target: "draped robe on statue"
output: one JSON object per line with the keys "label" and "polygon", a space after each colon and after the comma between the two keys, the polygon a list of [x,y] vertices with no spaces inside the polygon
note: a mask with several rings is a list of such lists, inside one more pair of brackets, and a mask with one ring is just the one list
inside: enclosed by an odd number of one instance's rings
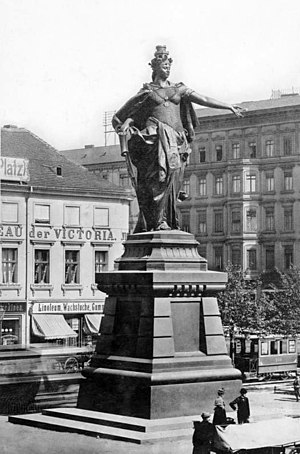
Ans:
{"label": "draped robe on statue", "polygon": [[186,162],[191,151],[190,144],[194,136],[194,128],[197,124],[196,115],[188,96],[193,92],[182,83],[174,84],[169,83],[167,87],[160,87],[153,83],[144,85],[138,94],[130,99],[115,115],[113,119],[114,128],[123,123],[128,117],[134,120],[128,147],[130,158],[137,171],[137,181],[136,190],[140,211],[135,233],[168,228],[179,229],[178,219],[176,213],[176,203],[182,183]]}

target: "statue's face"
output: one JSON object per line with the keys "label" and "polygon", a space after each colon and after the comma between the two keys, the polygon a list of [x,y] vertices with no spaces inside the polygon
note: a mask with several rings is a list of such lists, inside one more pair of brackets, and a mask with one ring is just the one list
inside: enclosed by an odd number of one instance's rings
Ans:
{"label": "statue's face", "polygon": [[159,75],[164,78],[167,79],[169,77],[170,73],[171,66],[169,61],[167,60],[163,62],[162,62],[159,67]]}

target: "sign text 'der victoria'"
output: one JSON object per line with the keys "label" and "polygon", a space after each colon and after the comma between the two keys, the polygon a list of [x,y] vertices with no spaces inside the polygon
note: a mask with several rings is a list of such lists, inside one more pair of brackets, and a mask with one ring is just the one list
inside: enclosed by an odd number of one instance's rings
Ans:
{"label": "sign text 'der victoria'", "polygon": [[[66,240],[99,241],[116,241],[111,229],[91,229],[79,227],[69,228],[64,226],[60,227],[54,227],[50,226],[40,227],[33,226],[29,232],[29,238],[32,239],[57,240]],[[25,232],[25,228],[20,225],[0,225],[0,237],[5,238],[22,238]]]}

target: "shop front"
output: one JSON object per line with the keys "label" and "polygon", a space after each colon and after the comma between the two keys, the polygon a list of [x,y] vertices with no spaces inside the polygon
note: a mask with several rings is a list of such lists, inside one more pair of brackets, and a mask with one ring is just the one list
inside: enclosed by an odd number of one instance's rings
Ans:
{"label": "shop front", "polygon": [[50,346],[82,347],[95,345],[99,334],[101,320],[103,312],[103,302],[89,301],[70,301],[60,300],[48,302],[40,300],[32,303],[32,307],[30,311],[31,317],[31,345],[40,344],[44,348],[46,343]]}
{"label": "shop front", "polygon": [[25,344],[25,325],[26,303],[25,301],[15,302],[4,302],[6,301],[0,303],[0,322],[1,332],[0,347],[3,348],[10,345],[18,345]]}

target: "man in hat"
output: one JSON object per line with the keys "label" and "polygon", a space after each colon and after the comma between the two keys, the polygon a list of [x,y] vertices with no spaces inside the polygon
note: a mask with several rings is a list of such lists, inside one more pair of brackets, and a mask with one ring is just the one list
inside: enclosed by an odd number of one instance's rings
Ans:
{"label": "man in hat", "polygon": [[202,422],[194,421],[194,428],[193,441],[192,439],[193,445],[193,454],[209,454],[214,434],[214,428],[213,424],[209,420],[211,415],[206,412],[201,413]]}
{"label": "man in hat", "polygon": [[219,396],[215,399],[214,406],[214,411],[213,424],[216,425],[226,425],[227,423],[227,419],[225,407],[225,403],[223,399],[223,396],[225,392],[224,388],[220,388],[217,392]]}
{"label": "man in hat", "polygon": [[235,411],[237,408],[237,414],[238,424],[240,424],[249,423],[250,411],[250,407],[248,398],[246,397],[247,391],[245,388],[241,388],[240,392],[240,396],[239,396],[229,404],[231,408]]}

